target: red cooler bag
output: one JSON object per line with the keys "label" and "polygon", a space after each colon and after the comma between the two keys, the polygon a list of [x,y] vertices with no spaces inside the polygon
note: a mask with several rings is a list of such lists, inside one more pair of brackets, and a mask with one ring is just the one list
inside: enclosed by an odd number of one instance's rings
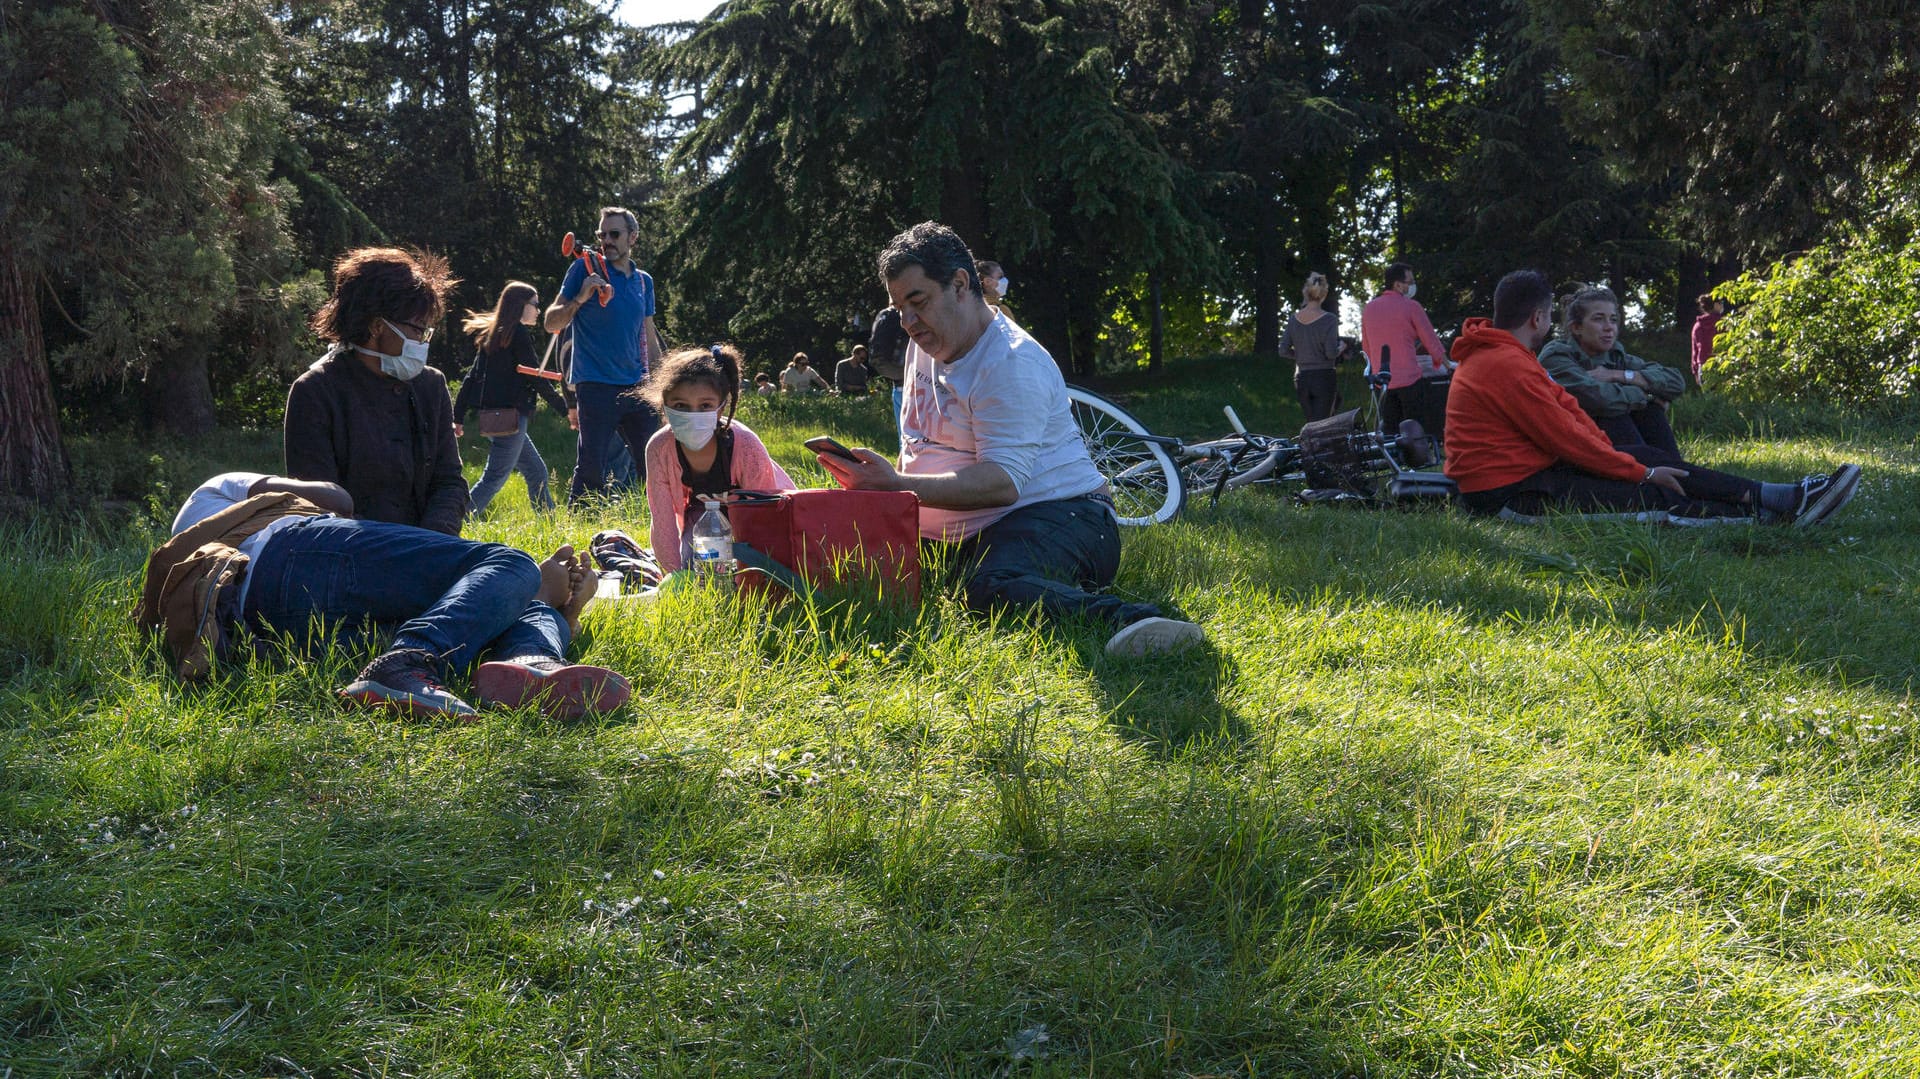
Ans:
{"label": "red cooler bag", "polygon": [[[815,586],[850,584],[891,599],[904,597],[910,604],[919,602],[921,571],[917,496],[910,492],[886,492],[825,488],[782,493],[737,492],[727,511],[735,541],[754,548]],[[737,578],[744,589],[753,590],[773,586],[764,574],[744,572]]]}

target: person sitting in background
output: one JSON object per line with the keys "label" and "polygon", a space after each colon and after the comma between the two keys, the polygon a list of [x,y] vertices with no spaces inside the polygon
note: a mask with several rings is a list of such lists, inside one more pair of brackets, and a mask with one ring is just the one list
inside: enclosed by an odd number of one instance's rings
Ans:
{"label": "person sitting in background", "polygon": [[[538,366],[530,329],[540,317],[539,297],[533,286],[516,280],[505,285],[492,312],[471,311],[462,326],[475,340],[477,351],[473,366],[455,402],[456,434],[463,434],[463,425],[476,408],[482,411],[482,435],[492,443],[484,472],[470,490],[471,514],[481,515],[514,471],[520,472],[527,486],[529,503],[536,510],[551,510],[555,504],[548,486],[549,471],[527,431],[538,398],[543,397],[556,412],[567,417],[570,411],[553,381],[520,373],[520,366]],[[492,432],[484,425],[490,411],[497,420],[514,421],[511,433]]]}
{"label": "person sitting in background", "polygon": [[1289,319],[1280,343],[1280,355],[1295,362],[1294,387],[1306,422],[1328,418],[1338,408],[1339,400],[1336,384],[1335,365],[1343,347],[1339,334],[1338,317],[1326,311],[1323,305],[1330,288],[1325,274],[1314,272],[1308,275],[1302,292],[1303,304]]}
{"label": "person sitting in background", "polygon": [[1709,293],[1703,293],[1697,299],[1699,314],[1691,330],[1691,368],[1695,384],[1700,386],[1705,363],[1711,359],[1718,325],[1726,310],[1725,302],[1714,297]]}
{"label": "person sitting in background", "polygon": [[798,352],[781,374],[781,383],[784,392],[791,394],[822,392],[827,391],[831,388],[819,374],[811,368],[810,359],[804,352]]}
{"label": "person sitting in background", "polygon": [[1858,466],[1847,464],[1830,476],[1810,477],[1799,484],[1761,484],[1682,462],[1648,465],[1615,448],[1574,398],[1550,378],[1533,353],[1552,334],[1552,292],[1544,276],[1532,271],[1516,271],[1503,278],[1495,290],[1493,319],[1468,319],[1452,353],[1458,365],[1448,406],[1449,443],[1444,472],[1457,483],[1464,503],[1475,513],[1532,516],[1552,507],[1582,512],[1664,511],[1671,523],[1687,525],[1759,518],[1808,526],[1826,519],[1851,498],[1861,476]]}
{"label": "person sitting in background", "polygon": [[703,511],[702,499],[720,498],[736,490],[788,491],[796,488],[790,477],[770,456],[758,436],[734,417],[738,402],[737,385],[741,355],[731,347],[715,345],[710,349],[688,349],[669,354],[637,389],[666,420],[667,426],[653,435],[646,448],[648,459],[646,491],[654,556],[661,571],[671,572],[684,566],[690,554],[683,539]]}
{"label": "person sitting in background", "polygon": [[866,396],[872,372],[867,365],[867,348],[863,345],[855,345],[849,357],[843,359],[836,365],[834,379],[836,392],[844,396]]}
{"label": "person sitting in background", "polygon": [[1386,269],[1382,290],[1362,308],[1361,342],[1372,377],[1384,371],[1390,376],[1381,400],[1381,428],[1392,432],[1405,419],[1417,419],[1431,436],[1443,437],[1447,407],[1438,379],[1447,372],[1444,365],[1447,354],[1422,306],[1413,300],[1418,290],[1411,266],[1397,262]]}
{"label": "person sitting in background", "polygon": [[1539,361],[1553,380],[1567,390],[1616,446],[1631,453],[1636,446],[1647,446],[1677,458],[1679,453],[1665,407],[1684,393],[1686,382],[1681,372],[1628,353],[1619,341],[1619,307],[1616,295],[1604,287],[1586,287],[1575,292],[1564,301],[1563,319],[1569,336],[1549,341],[1539,352]]}
{"label": "person sitting in background", "polygon": [[779,388],[771,372],[761,372],[755,376],[755,392],[762,396],[773,396],[779,392]]}
{"label": "person sitting in background", "polygon": [[1685,469],[1682,487],[1690,498],[1758,507],[1771,518],[1791,518],[1827,477],[1810,475],[1797,484],[1766,483],[1697,466],[1684,461],[1668,417],[1668,404],[1684,393],[1685,379],[1681,372],[1627,353],[1619,342],[1618,302],[1615,294],[1603,287],[1579,289],[1565,300],[1564,322],[1570,336],[1550,341],[1539,351],[1539,362],[1553,380],[1569,392],[1615,447],[1646,465],[1666,465]]}
{"label": "person sitting in background", "polygon": [[297,479],[338,484],[350,493],[363,519],[420,527],[457,537],[468,506],[468,489],[461,470],[451,400],[443,373],[426,363],[433,330],[455,281],[444,258],[392,248],[361,248],[346,253],[333,265],[334,293],[311,319],[311,329],[331,347],[290,387],[284,417],[284,456],[287,475]]}
{"label": "person sitting in background", "polygon": [[352,519],[354,499],[339,485],[235,471],[212,477],[190,494],[173,521],[172,536],[150,559],[139,621],[149,629],[165,628],[168,645],[183,662],[183,677],[203,676],[241,623],[311,654],[344,633],[392,633],[388,647],[339,693],[346,702],[424,716],[470,718],[475,709],[444,686],[445,674],[464,670],[487,651],[495,657],[474,671],[473,686],[481,704],[505,708],[533,704],[557,719],[616,709],[631,693],[627,680],[607,668],[567,664],[563,657],[598,579],[565,545],[542,563],[513,548],[380,521]]}

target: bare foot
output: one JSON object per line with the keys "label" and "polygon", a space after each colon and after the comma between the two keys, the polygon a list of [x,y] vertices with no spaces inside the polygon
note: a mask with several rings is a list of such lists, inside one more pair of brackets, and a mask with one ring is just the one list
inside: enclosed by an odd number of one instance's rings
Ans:
{"label": "bare foot", "polygon": [[586,606],[597,593],[599,577],[585,559],[579,559],[572,567],[569,574],[571,592],[566,602],[558,607],[576,635],[579,630],[579,619]]}
{"label": "bare foot", "polygon": [[539,563],[541,585],[534,599],[562,609],[568,602],[573,590],[571,575],[577,564],[572,545],[562,545],[547,559]]}

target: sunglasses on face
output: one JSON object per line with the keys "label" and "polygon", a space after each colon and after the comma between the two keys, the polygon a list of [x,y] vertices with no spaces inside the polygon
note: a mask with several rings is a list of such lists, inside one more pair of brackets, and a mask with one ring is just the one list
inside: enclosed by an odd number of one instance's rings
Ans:
{"label": "sunglasses on face", "polygon": [[616,240],[622,238],[625,234],[623,230],[616,229],[614,230],[603,230],[597,233],[598,237],[603,240]]}

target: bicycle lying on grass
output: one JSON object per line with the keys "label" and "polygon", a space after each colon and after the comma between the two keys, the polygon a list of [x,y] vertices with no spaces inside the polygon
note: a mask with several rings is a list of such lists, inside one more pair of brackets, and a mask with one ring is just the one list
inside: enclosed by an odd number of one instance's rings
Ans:
{"label": "bicycle lying on grass", "polygon": [[1213,502],[1226,490],[1259,485],[1301,485],[1301,491],[1329,491],[1328,502],[1345,493],[1353,500],[1430,500],[1451,495],[1452,483],[1436,472],[1416,471],[1432,461],[1431,442],[1412,420],[1391,438],[1359,429],[1357,409],[1304,427],[1298,440],[1248,432],[1230,405],[1222,408],[1233,431],[1225,436],[1191,444],[1177,437],[1155,434],[1118,404],[1090,391],[1069,384],[1070,409],[1096,467],[1107,480],[1120,525],[1137,526],[1169,522],[1183,509],[1192,490],[1206,490]]}

